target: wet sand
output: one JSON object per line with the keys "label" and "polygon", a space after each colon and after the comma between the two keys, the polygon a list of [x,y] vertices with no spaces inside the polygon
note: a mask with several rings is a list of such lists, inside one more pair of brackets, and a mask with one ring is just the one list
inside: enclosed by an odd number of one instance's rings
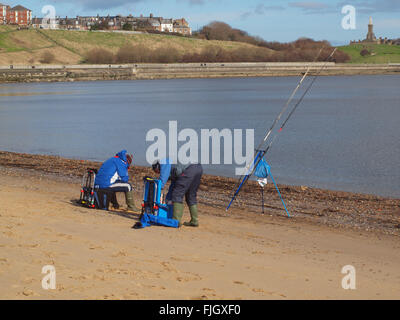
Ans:
{"label": "wet sand", "polygon": [[[87,209],[76,205],[75,200],[79,197],[80,179],[86,167],[100,167],[97,163],[53,157],[0,152],[0,299],[351,299],[370,298],[400,299],[400,200],[357,194],[299,187],[279,186],[293,218],[286,217],[273,186],[268,186],[266,192],[266,213],[262,216],[259,204],[259,188],[253,183],[249,184],[231,211],[227,214],[224,209],[236,180],[205,175],[199,195],[201,227],[174,229],[155,227],[139,230],[130,229],[139,217],[122,213]],[[46,265],[55,265],[57,277],[57,289],[43,291],[41,269]],[[357,290],[344,290],[341,286],[343,275],[341,271],[344,265],[353,265],[356,269]],[[135,167],[131,172],[136,193],[136,202],[140,204],[142,177],[150,173],[149,169]],[[186,207],[184,219],[189,217]]]}

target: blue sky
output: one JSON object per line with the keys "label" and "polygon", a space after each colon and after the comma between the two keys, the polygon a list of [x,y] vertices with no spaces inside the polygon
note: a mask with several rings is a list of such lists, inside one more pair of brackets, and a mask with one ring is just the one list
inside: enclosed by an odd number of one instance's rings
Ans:
{"label": "blue sky", "polygon": [[[39,17],[44,16],[41,12],[42,7],[49,4],[55,6],[57,16],[95,15],[99,13],[100,15],[131,14],[136,15],[152,13],[157,16],[177,18],[184,17],[188,20],[194,30],[214,20],[224,21],[237,28],[243,29],[253,35],[259,36],[269,41],[291,41],[303,36],[321,40],[329,40],[335,45],[344,44],[351,40],[365,38],[369,16],[373,16],[376,35],[391,38],[400,38],[400,0],[331,0],[309,1],[282,0],[139,0],[25,0],[12,1],[2,0],[2,2],[12,5],[21,4],[33,10],[33,15]],[[342,15],[341,8],[345,5],[353,5],[357,11],[357,30],[344,30],[341,26]]]}

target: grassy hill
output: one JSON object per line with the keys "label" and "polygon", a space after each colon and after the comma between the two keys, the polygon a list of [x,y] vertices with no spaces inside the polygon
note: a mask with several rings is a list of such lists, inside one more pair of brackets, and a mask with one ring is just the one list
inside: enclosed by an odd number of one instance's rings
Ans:
{"label": "grassy hill", "polygon": [[[396,63],[400,63],[400,45],[394,45],[393,46],[387,45],[375,45],[373,44],[369,45],[361,44],[355,44],[357,45],[352,45],[340,47],[339,49],[344,52],[350,55],[351,59],[350,63],[361,64],[379,64]],[[371,52],[371,55],[364,56],[364,57],[360,54],[363,49],[366,49]]]}
{"label": "grassy hill", "polygon": [[[49,63],[54,64],[79,64],[86,60],[88,54],[92,49],[99,48],[105,49],[114,54],[127,45],[142,47],[148,52],[155,49],[166,48],[173,48],[181,54],[191,54],[200,53],[206,48],[210,47],[221,48],[229,52],[240,52],[245,57],[251,52],[265,56],[286,53],[265,48],[261,48],[247,43],[239,42],[211,40],[204,40],[168,35],[146,34],[134,34],[101,32],[50,30],[18,30],[13,26],[0,26],[0,65],[28,65]],[[350,55],[351,59],[350,63],[400,63],[400,46],[378,45],[361,45],[343,46],[338,49]],[[367,48],[372,54],[364,57],[360,55],[361,50]],[[51,61],[43,58],[47,55],[52,57]],[[284,54],[282,59],[286,59]]]}
{"label": "grassy hill", "polygon": [[176,49],[183,53],[189,53],[200,52],[202,49],[211,45],[222,48],[226,50],[235,50],[241,48],[258,48],[252,45],[238,42],[222,41],[212,41],[167,35],[147,34],[128,34],[105,32],[70,31],[56,30],[37,30],[33,29],[25,30],[17,30],[17,28],[12,26],[0,26],[0,65],[21,65],[40,64],[44,54],[50,51],[54,57],[52,64],[78,64],[83,61],[90,50],[96,48],[103,48],[115,53],[122,47],[129,45],[140,45],[149,49],[154,49],[162,47],[168,47]]}

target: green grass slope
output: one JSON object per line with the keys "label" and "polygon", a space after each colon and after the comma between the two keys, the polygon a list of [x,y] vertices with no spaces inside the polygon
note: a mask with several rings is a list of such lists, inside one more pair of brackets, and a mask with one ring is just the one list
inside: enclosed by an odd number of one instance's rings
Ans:
{"label": "green grass slope", "polygon": [[[350,55],[351,59],[350,63],[359,64],[379,64],[396,63],[400,63],[400,45],[393,45],[361,44],[357,44],[353,45],[339,47],[340,50]],[[366,56],[362,57],[360,53],[364,49],[371,51],[371,55]]]}
{"label": "green grass slope", "polygon": [[115,53],[122,47],[129,45],[139,45],[149,49],[156,49],[162,47],[170,47],[178,50],[182,53],[198,53],[204,48],[210,46],[220,47],[226,50],[234,50],[242,48],[255,48],[254,46],[246,43],[214,40],[210,41],[169,35],[147,34],[137,34],[102,32],[76,31],[54,30],[38,30],[34,29],[24,30],[17,30],[17,28],[12,26],[0,26],[0,65],[19,64],[27,65],[40,63],[41,58],[45,52],[50,51],[55,57],[54,64],[78,64],[85,60],[86,55],[91,49],[98,48],[103,48]]}

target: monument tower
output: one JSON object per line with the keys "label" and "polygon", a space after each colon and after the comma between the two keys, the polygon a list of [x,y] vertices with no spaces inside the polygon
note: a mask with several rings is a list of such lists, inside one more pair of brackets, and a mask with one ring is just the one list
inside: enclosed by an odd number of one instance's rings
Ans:
{"label": "monument tower", "polygon": [[370,17],[370,19],[368,27],[368,33],[366,39],[367,42],[376,42],[377,40],[377,39],[373,31],[373,26],[372,17]]}
{"label": "monument tower", "polygon": [[350,45],[363,44],[383,44],[392,45],[397,43],[395,42],[397,41],[386,38],[387,37],[383,38],[381,36],[378,40],[374,33],[374,27],[372,19],[372,17],[370,17],[368,27],[368,33],[365,40],[352,41],[351,40]]}

